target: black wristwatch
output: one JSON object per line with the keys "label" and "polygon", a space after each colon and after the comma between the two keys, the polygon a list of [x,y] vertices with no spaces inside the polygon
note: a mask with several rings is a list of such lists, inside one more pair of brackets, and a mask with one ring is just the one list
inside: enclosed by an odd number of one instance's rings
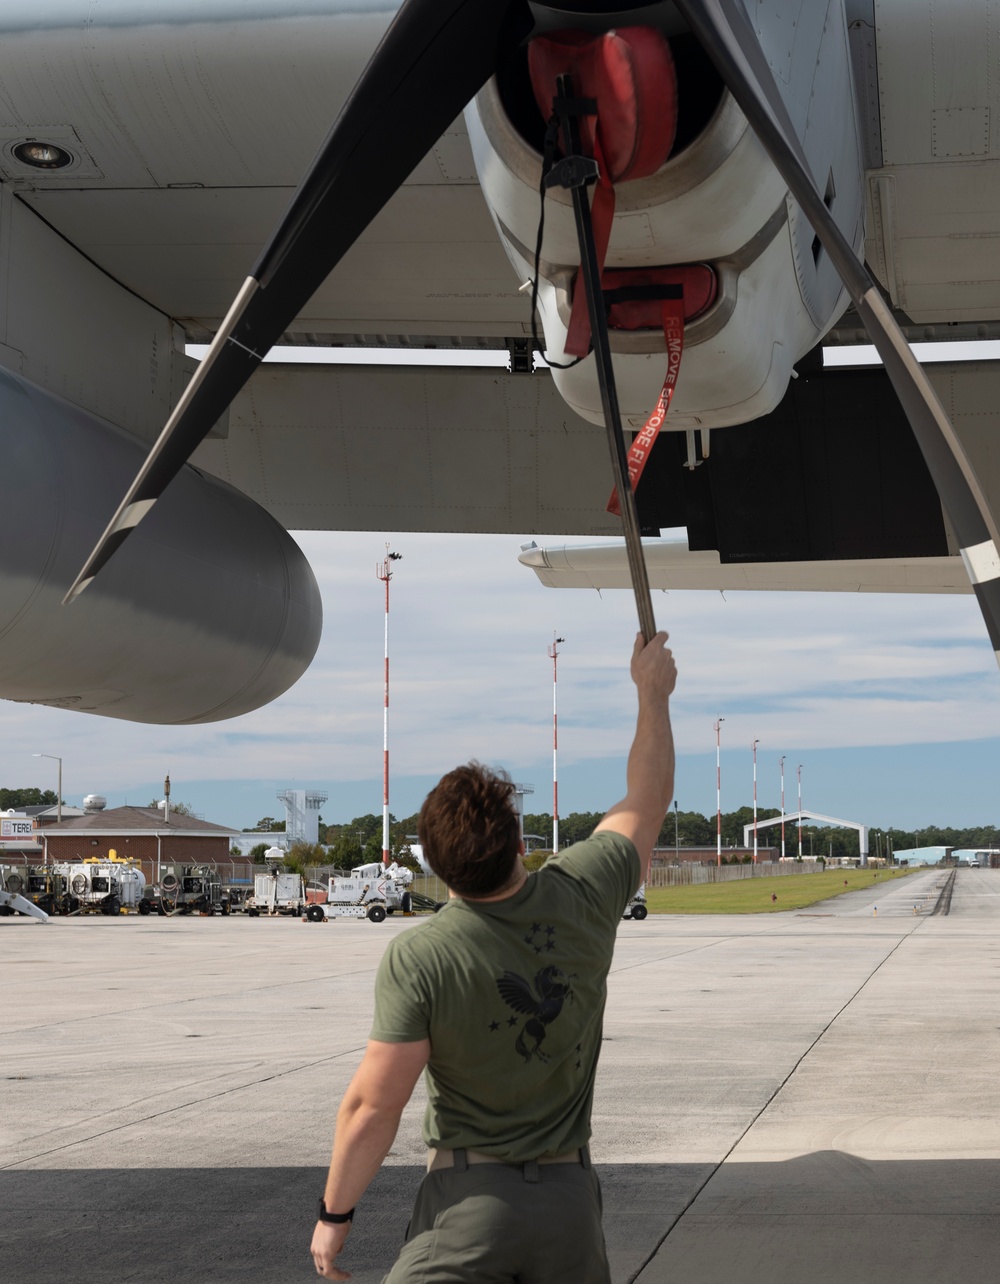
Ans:
{"label": "black wristwatch", "polygon": [[341,1214],[328,1212],[323,1201],[322,1197],[318,1204],[318,1219],[324,1223],[337,1225],[352,1222],[355,1210],[353,1207],[349,1212]]}

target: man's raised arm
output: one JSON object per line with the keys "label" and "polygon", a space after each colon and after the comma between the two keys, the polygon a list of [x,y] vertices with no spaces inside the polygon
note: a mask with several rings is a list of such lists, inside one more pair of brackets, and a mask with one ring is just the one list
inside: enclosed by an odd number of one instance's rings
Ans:
{"label": "man's raised arm", "polygon": [[623,800],[612,807],[597,826],[595,831],[608,830],[629,838],[637,849],[641,862],[642,882],[646,880],[651,853],[673,795],[675,758],[668,701],[676,682],[676,668],[671,652],[666,646],[668,634],[660,632],[647,644],[638,635],[631,662],[631,675],[638,692],[638,713],[636,731],[627,764],[627,794]]}

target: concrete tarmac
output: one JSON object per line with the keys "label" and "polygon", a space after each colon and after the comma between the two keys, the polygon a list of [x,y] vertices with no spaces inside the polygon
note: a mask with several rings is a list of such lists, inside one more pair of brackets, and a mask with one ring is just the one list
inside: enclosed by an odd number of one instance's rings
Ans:
{"label": "concrete tarmac", "polygon": [[[658,916],[622,924],[611,978],[605,1042],[595,1101],[593,1151],[604,1184],[606,1229],[616,1284],[904,1284],[993,1284],[1000,1222],[1000,1123],[995,1082],[1000,1052],[1000,871],[960,870],[953,881],[949,914],[936,913],[948,874],[931,871],[852,893],[803,911],[752,916]],[[411,922],[303,924],[294,919],[92,918],[41,923],[0,918],[0,959],[6,984],[0,1055],[4,1107],[0,1121],[0,1278],[21,1282],[296,1281],[316,1279],[307,1246],[326,1167],[335,1107],[365,1047],[375,969],[388,940]],[[377,1284],[394,1258],[422,1170],[419,1089],[386,1166],[362,1201],[343,1262],[360,1284]]]}

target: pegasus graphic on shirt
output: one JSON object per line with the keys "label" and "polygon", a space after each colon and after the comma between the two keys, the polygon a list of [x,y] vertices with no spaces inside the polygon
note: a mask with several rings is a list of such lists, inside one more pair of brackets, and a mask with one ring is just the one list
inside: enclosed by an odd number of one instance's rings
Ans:
{"label": "pegasus graphic on shirt", "polygon": [[541,1045],[545,1038],[547,1028],[560,1014],[566,999],[572,1000],[573,996],[569,978],[559,967],[549,965],[536,972],[533,985],[518,973],[506,971],[496,984],[501,997],[508,1006],[529,1018],[519,1033],[514,1047],[527,1063],[534,1056],[546,1064],[550,1059],[542,1050]]}

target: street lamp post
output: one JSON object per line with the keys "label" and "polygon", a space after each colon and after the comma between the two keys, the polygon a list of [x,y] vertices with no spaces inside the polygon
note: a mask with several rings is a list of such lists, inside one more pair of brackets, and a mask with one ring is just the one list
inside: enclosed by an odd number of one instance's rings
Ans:
{"label": "street lamp post", "polygon": [[390,601],[389,588],[393,572],[391,563],[401,559],[402,555],[388,550],[390,545],[386,544],[386,555],[382,563],[376,565],[376,575],[385,585],[384,652],[384,703],[383,726],[383,814],[382,837],[382,859],[383,867],[388,867],[390,858],[389,785],[389,743],[388,736],[389,714],[389,615]]}
{"label": "street lamp post", "polygon": [[802,766],[800,763],[797,767],[798,799],[798,858],[801,862],[803,858],[802,839],[802,810],[801,779]]}
{"label": "street lamp post", "polygon": [[57,761],[58,765],[57,806],[57,824],[61,824],[62,814],[62,758],[58,756],[42,753],[36,753],[31,756],[42,758],[48,758]]}
{"label": "street lamp post", "polygon": [[557,767],[558,745],[557,690],[557,674],[558,644],[566,642],[564,638],[556,636],[554,631],[553,636],[553,644],[548,649],[548,654],[553,663],[553,852],[558,854],[559,846],[558,789],[558,771]]}
{"label": "street lamp post", "polygon": [[752,744],[753,756],[753,804],[754,826],[754,840],[753,861],[755,867],[758,862],[758,818],[757,795],[757,747],[760,742],[759,739],[755,739]]}
{"label": "street lamp post", "polygon": [[781,856],[783,861],[786,855],[785,840],[785,803],[784,772],[785,756],[783,755],[779,761],[781,781]]}
{"label": "street lamp post", "polygon": [[726,719],[719,717],[715,724],[717,757],[717,866],[721,866],[722,839],[721,834],[721,761],[720,756],[721,734],[721,723]]}
{"label": "street lamp post", "polygon": [[675,798],[674,802],[675,816],[675,864],[679,864],[679,830],[678,807],[678,802]]}

